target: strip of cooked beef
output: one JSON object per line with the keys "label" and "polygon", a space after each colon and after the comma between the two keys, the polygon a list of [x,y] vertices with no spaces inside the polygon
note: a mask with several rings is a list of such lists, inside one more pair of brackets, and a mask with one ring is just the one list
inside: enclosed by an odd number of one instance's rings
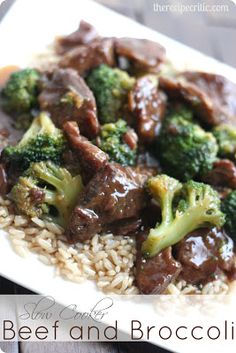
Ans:
{"label": "strip of cooked beef", "polygon": [[81,166],[81,171],[84,181],[86,182],[92,178],[101,168],[103,168],[106,163],[108,163],[108,155],[86,138],[80,134],[80,131],[76,122],[70,121],[63,124],[63,129],[67,136],[72,148],[75,152],[79,162]]}
{"label": "strip of cooked beef", "polygon": [[146,176],[135,173],[131,168],[122,166],[114,163],[109,163],[99,170],[87,185],[79,196],[77,204],[72,214],[66,233],[67,237],[70,242],[83,241],[90,239],[94,235],[106,229],[108,224],[121,220],[128,219],[139,216],[141,210],[146,207],[149,197],[145,190],[144,185],[146,180]]}
{"label": "strip of cooked beef", "polygon": [[99,132],[100,125],[97,118],[97,114],[95,98],[83,79],[79,76],[77,72],[71,69],[56,69],[53,73],[49,73],[42,82],[42,91],[39,96],[40,109],[50,112],[52,119],[57,126],[61,128],[66,121],[71,120],[76,121],[80,128],[82,134],[89,138],[94,138]]}
{"label": "strip of cooked beef", "polygon": [[188,81],[192,83],[200,89],[209,96],[212,102],[214,111],[213,120],[207,121],[209,124],[217,125],[223,122],[226,123],[231,123],[236,126],[236,84],[227,79],[223,76],[209,73],[189,72],[186,72],[181,75]]}
{"label": "strip of cooked beef", "polygon": [[136,133],[133,129],[129,128],[127,132],[123,135],[123,142],[129,146],[131,150],[135,150],[138,146],[138,137]]}
{"label": "strip of cooked beef", "polygon": [[111,38],[101,38],[103,39],[96,40],[86,45],[81,45],[74,48],[67,52],[62,58],[59,63],[60,67],[67,68],[72,68],[76,70],[80,75],[84,76],[87,72],[96,67],[102,64],[106,64],[109,66],[115,66],[114,45],[114,40]]}
{"label": "strip of cooked beef", "polygon": [[158,254],[151,258],[144,259],[141,252],[141,245],[148,235],[145,232],[137,237],[137,246],[136,269],[136,283],[139,290],[142,294],[161,294],[165,291],[169,284],[175,281],[178,277],[181,271],[182,267],[180,263],[173,258],[172,253],[172,248],[170,247],[164,250]]}
{"label": "strip of cooked beef", "polygon": [[208,125],[215,126],[224,123],[236,125],[236,85],[227,79],[219,75],[199,72],[184,72],[176,78],[161,77],[159,83],[160,87],[165,91],[170,98],[183,100],[191,106],[199,118]]}
{"label": "strip of cooked beef", "polygon": [[99,38],[99,36],[97,30],[90,24],[83,20],[81,20],[79,27],[77,30],[69,35],[62,37],[58,38],[57,41],[56,46],[56,50],[59,55],[63,54],[74,47],[80,45],[84,45],[89,43]]}
{"label": "strip of cooked beef", "polygon": [[144,229],[150,228],[155,226],[157,219],[160,219],[161,217],[160,207],[154,203],[150,200],[144,209],[142,209],[140,213],[135,217],[130,218],[116,221],[110,224],[108,224],[106,229],[104,229],[104,232],[110,232],[114,234],[126,236],[139,236],[140,233],[143,233]]}
{"label": "strip of cooked beef", "polygon": [[[5,147],[10,144],[14,144],[22,137],[23,133],[23,131],[14,128],[13,124],[13,120],[4,112],[0,109],[0,152]],[[1,98],[0,100],[0,106],[1,104]]]}
{"label": "strip of cooked beef", "polygon": [[134,169],[139,173],[148,175],[147,176],[147,177],[151,177],[156,175],[161,172],[160,166],[158,161],[149,151],[145,150],[140,150],[138,154],[137,163],[136,167]]}
{"label": "strip of cooked beef", "polygon": [[235,164],[231,161],[226,159],[223,159],[216,161],[213,166],[213,169],[210,171],[204,176],[202,178],[203,181],[211,185],[218,187],[225,187],[229,188],[236,189],[236,168]]}
{"label": "strip of cooked beef", "polygon": [[76,175],[81,174],[81,166],[79,162],[79,159],[76,152],[69,146],[67,146],[66,150],[63,152],[61,162],[64,168],[68,170],[72,175]]}
{"label": "strip of cooked beef", "polygon": [[166,97],[163,92],[158,90],[156,82],[149,76],[143,76],[137,80],[135,84],[133,89],[129,93],[129,107],[130,111],[134,114],[135,118],[135,123],[137,130],[138,135],[141,141],[145,143],[152,143],[156,136],[157,136],[160,129],[162,120],[164,116],[166,108]]}
{"label": "strip of cooked beef", "polygon": [[141,216],[139,217],[134,217],[126,219],[116,221],[103,227],[105,228],[102,230],[106,233],[112,233],[116,235],[129,236],[133,236],[139,234],[140,230],[142,227],[142,221]]}
{"label": "strip of cooked beef", "polygon": [[222,230],[217,230],[216,228],[210,229],[205,228],[196,231],[190,234],[175,247],[176,255],[177,260],[182,264],[183,269],[180,276],[188,283],[197,284],[203,284],[216,278],[217,274],[222,272],[236,275],[236,260],[234,252],[234,247],[233,240]]}
{"label": "strip of cooked beef", "polygon": [[118,56],[125,58],[130,62],[132,68],[136,71],[143,72],[156,73],[160,71],[160,65],[165,61],[166,55],[165,49],[159,44],[155,42],[145,39],[123,38],[117,38],[115,41],[115,51]]}

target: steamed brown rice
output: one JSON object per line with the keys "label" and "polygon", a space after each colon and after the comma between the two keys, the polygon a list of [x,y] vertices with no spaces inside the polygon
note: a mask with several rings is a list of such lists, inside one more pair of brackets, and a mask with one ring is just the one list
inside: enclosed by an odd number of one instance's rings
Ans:
{"label": "steamed brown rice", "polygon": [[[44,221],[38,218],[34,218],[30,219],[24,216],[15,214],[13,206],[10,201],[0,198],[0,228],[7,232],[12,245],[17,254],[23,257],[27,256],[30,250],[37,254],[39,259],[45,264],[55,266],[56,273],[69,280],[80,283],[86,280],[94,280],[100,290],[106,293],[110,292],[118,294],[138,294],[138,290],[134,283],[136,247],[135,249],[135,238],[110,234],[96,235],[89,241],[85,243],[78,243],[75,245],[68,244],[62,228],[51,222]],[[226,277],[222,278],[201,287],[189,285],[184,281],[180,281],[175,284],[170,284],[167,290],[167,294],[223,294],[228,292],[229,288]]]}

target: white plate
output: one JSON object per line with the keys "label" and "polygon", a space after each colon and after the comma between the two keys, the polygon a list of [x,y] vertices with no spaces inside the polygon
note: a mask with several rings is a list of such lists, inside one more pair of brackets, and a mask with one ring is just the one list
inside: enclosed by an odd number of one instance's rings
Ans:
{"label": "white plate", "polygon": [[[107,36],[126,36],[151,39],[159,42],[166,47],[168,56],[179,68],[183,69],[187,68],[196,69],[219,73],[236,82],[236,70],[162,35],[143,26],[123,16],[117,14],[99,5],[88,0],[17,0],[7,15],[0,24],[1,52],[0,59],[0,67],[13,64],[24,67],[31,62],[34,54],[43,51],[47,45],[51,43],[56,35],[69,33],[77,28],[80,19],[84,19],[94,24],[101,34]],[[66,281],[55,275],[54,269],[39,262],[33,255],[23,259],[14,253],[4,233],[0,231],[0,274],[21,285],[39,293],[52,295],[61,303],[71,303],[79,299],[81,303],[96,301],[101,294],[93,283],[88,281],[80,285]],[[177,352],[184,352],[187,347],[178,348],[171,343],[165,342],[164,346]],[[144,306],[139,306],[138,311],[151,316],[151,311]],[[123,310],[133,311],[137,310],[136,305],[131,306],[124,303]],[[159,343],[154,339],[154,343]],[[190,349],[194,352],[194,348]]]}

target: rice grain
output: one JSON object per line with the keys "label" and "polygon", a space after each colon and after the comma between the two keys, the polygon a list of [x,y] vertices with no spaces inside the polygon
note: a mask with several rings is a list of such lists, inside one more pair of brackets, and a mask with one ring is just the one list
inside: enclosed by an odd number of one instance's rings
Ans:
{"label": "rice grain", "polygon": [[[138,294],[138,290],[135,284],[135,265],[136,253],[135,238],[130,237],[116,236],[112,234],[95,235],[91,240],[84,243],[78,243],[74,245],[68,244],[62,228],[56,224],[47,221],[43,221],[36,217],[29,219],[21,215],[13,214],[13,208],[11,202],[0,197],[0,228],[7,231],[13,248],[20,256],[25,257],[29,255],[29,249],[38,255],[39,260],[45,264],[54,266],[56,274],[77,283],[81,283],[88,279],[95,280],[98,287],[106,293],[126,294],[133,295]],[[201,287],[189,285],[184,281],[179,281],[175,284],[170,284],[165,292],[168,294],[216,294],[227,293],[229,289],[226,277],[222,277]]]}

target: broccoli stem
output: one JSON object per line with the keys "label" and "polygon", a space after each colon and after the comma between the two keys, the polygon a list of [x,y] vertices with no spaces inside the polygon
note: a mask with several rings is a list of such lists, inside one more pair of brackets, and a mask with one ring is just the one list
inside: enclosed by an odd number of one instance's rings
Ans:
{"label": "broccoli stem", "polygon": [[50,165],[50,169],[47,165],[41,164],[37,164],[34,166],[34,170],[37,174],[37,176],[38,178],[43,180],[49,184],[53,186],[58,190],[62,190],[66,187],[65,180],[59,178],[57,171],[59,171],[59,168],[55,168],[51,166]]}
{"label": "broccoli stem", "polygon": [[68,170],[60,168],[55,165],[51,163],[35,163],[32,167],[34,173],[38,179],[47,184],[53,186],[56,190],[52,190],[45,188],[44,191],[44,199],[45,203],[56,208],[59,213],[59,217],[56,218],[56,222],[65,227],[67,219],[68,220],[76,201],[78,193],[82,188],[82,182],[80,176],[72,177]]}
{"label": "broccoli stem", "polygon": [[[209,216],[206,217],[205,213],[201,212],[201,208],[198,206],[192,208],[187,212],[181,215],[179,215],[172,221],[170,218],[170,222],[166,222],[162,223],[158,229],[151,229],[149,235],[148,239],[143,243],[142,250],[145,256],[151,257],[158,253],[162,250],[177,243],[182,240],[185,236],[193,231],[197,228],[205,226],[209,223]],[[204,224],[203,220],[205,220],[206,218],[207,224]]]}
{"label": "broccoli stem", "polygon": [[[142,251],[145,257],[152,257],[154,256],[164,249],[177,243],[183,239],[186,235],[199,228],[209,226],[215,226],[219,227],[223,225],[225,221],[224,215],[220,209],[220,200],[218,194],[208,185],[201,183],[190,181],[183,185],[176,180],[166,175],[159,175],[148,180],[148,187],[156,200],[160,205],[162,212],[162,220],[161,224],[157,224],[155,228],[150,230],[148,237],[144,242],[142,246]],[[174,206],[174,200],[179,191],[181,191],[182,200],[179,200],[177,210]]]}

